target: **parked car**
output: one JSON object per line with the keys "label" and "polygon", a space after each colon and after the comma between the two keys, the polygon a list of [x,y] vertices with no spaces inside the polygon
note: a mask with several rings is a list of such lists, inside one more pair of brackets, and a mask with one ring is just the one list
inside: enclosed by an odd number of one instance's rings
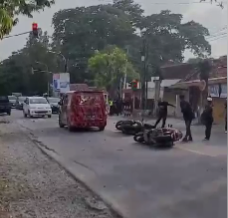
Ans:
{"label": "parked car", "polygon": [[21,96],[17,98],[16,103],[16,107],[15,105],[16,109],[21,110],[23,110],[23,105],[26,98],[25,96]]}
{"label": "parked car", "polygon": [[46,98],[42,97],[27,97],[24,102],[23,109],[24,118],[25,117],[43,117],[48,116],[50,119],[52,115],[52,112],[51,107]]}
{"label": "parked car", "polygon": [[59,105],[60,99],[59,98],[51,97],[47,97],[47,101],[48,101],[51,107],[53,115],[54,114],[59,112]]}
{"label": "parked car", "polygon": [[15,108],[16,106],[17,97],[12,95],[13,96],[8,96],[11,106],[11,108]]}
{"label": "parked car", "polygon": [[11,115],[11,106],[8,96],[0,96],[0,113],[8,113],[6,114]]}

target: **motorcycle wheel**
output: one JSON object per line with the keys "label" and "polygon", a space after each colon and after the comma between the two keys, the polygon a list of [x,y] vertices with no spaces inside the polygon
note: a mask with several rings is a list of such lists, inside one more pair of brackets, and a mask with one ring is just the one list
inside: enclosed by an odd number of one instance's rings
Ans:
{"label": "motorcycle wheel", "polygon": [[143,134],[145,133],[141,132],[138,132],[140,133],[135,134],[133,138],[134,140],[135,141],[139,143],[144,143],[144,138]]}
{"label": "motorcycle wheel", "polygon": [[123,122],[124,121],[118,121],[115,126],[115,127],[117,130],[121,130]]}
{"label": "motorcycle wheel", "polygon": [[117,130],[122,130],[123,125],[130,125],[128,124],[132,125],[132,121],[130,120],[121,120],[117,122],[115,126]]}

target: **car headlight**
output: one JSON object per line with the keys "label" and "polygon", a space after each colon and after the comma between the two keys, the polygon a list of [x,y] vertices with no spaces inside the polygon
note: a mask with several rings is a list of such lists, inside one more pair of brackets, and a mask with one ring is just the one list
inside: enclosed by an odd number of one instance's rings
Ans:
{"label": "car headlight", "polygon": [[30,107],[30,110],[36,110],[38,108],[34,107]]}

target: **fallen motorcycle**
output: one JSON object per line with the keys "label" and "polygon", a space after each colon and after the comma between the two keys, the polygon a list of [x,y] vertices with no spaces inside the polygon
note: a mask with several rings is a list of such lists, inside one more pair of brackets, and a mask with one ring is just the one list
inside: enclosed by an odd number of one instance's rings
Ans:
{"label": "fallen motorcycle", "polygon": [[122,133],[129,135],[135,135],[137,133],[142,131],[143,130],[143,126],[141,122],[133,120],[121,120],[116,123],[116,129],[122,131]]}
{"label": "fallen motorcycle", "polygon": [[171,126],[169,126],[166,128],[154,128],[152,125],[146,124],[145,123],[143,131],[136,133],[133,140],[139,143],[149,145],[155,147],[172,147],[174,146],[174,142],[179,141],[182,137],[182,133],[180,130],[176,129]]}

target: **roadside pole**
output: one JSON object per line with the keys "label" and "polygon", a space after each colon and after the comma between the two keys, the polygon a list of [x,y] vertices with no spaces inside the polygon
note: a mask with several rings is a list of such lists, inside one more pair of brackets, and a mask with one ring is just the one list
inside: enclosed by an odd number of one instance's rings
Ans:
{"label": "roadside pole", "polygon": [[154,107],[155,105],[154,110],[154,114],[156,117],[158,106],[158,101],[160,97],[160,78],[158,77],[154,77],[153,80],[155,84],[154,100]]}
{"label": "roadside pole", "polygon": [[135,111],[135,99],[136,95],[134,90],[133,92],[132,97],[133,98],[132,101],[132,116],[134,119]]}
{"label": "roadside pole", "polygon": [[64,72],[66,73],[68,70],[68,61],[65,56],[61,53],[55,52],[50,50],[47,52],[52,53],[58,55],[61,57],[62,57],[62,58],[64,61]]}
{"label": "roadside pole", "polygon": [[37,64],[45,66],[47,75],[47,94],[49,97],[50,93],[50,85],[49,78],[50,80],[49,75],[49,71],[48,66],[44,63],[36,61],[36,65]]}
{"label": "roadside pole", "polygon": [[143,65],[143,71],[141,79],[141,100],[142,98],[141,106],[142,110],[141,117],[141,121],[144,122],[144,118],[145,102],[145,93],[146,85],[145,87],[146,79],[146,40],[144,37],[143,42],[143,48],[141,56],[141,60]]}

